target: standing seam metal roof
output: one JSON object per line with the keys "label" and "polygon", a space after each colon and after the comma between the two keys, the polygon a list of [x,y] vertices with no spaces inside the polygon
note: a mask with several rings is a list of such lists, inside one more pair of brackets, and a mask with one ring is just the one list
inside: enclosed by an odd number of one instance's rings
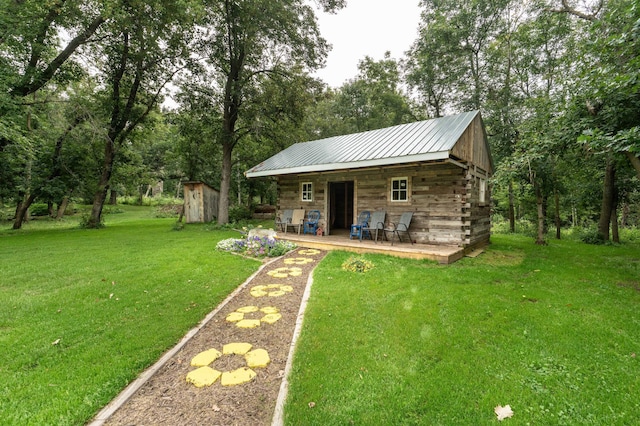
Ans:
{"label": "standing seam metal roof", "polygon": [[248,178],[254,177],[334,170],[405,163],[449,158],[450,151],[479,112],[479,110],[465,113],[359,133],[328,138],[295,144],[255,166],[245,173]]}

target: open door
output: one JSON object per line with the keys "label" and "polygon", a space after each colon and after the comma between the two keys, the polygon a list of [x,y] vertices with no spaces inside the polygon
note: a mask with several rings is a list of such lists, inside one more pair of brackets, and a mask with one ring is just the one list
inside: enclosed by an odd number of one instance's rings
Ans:
{"label": "open door", "polygon": [[354,181],[347,181],[343,182],[329,182],[329,217],[330,225],[329,229],[331,234],[339,233],[344,230],[348,232],[353,221],[354,195]]}

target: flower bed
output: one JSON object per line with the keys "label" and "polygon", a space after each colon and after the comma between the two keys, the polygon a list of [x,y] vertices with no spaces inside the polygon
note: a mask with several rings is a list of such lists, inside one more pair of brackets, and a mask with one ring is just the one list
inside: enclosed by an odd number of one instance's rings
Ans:
{"label": "flower bed", "polygon": [[297,247],[297,245],[288,241],[277,240],[276,238],[266,237],[253,236],[240,239],[229,239],[221,240],[216,246],[217,250],[237,253],[248,256],[255,257],[277,257],[283,255]]}

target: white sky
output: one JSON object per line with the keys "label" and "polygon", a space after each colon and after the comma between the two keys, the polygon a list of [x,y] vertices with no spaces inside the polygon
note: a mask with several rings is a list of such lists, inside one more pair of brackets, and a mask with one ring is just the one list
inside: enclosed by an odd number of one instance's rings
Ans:
{"label": "white sky", "polygon": [[419,0],[347,0],[347,6],[336,14],[317,13],[321,35],[333,46],[326,60],[326,67],[316,72],[315,76],[322,79],[330,86],[336,88],[358,74],[357,64],[367,55],[376,60],[383,60],[385,51],[390,51],[392,59],[402,59],[417,37],[420,18]]}

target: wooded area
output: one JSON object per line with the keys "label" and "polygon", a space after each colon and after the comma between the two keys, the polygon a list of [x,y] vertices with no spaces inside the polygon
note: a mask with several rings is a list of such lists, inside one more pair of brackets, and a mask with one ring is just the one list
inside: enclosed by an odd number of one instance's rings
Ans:
{"label": "wooded area", "polygon": [[184,181],[202,181],[220,190],[218,222],[230,221],[230,207],[275,202],[275,185],[271,180],[245,179],[242,172],[296,142],[380,128],[470,110],[481,110],[496,168],[491,184],[494,221],[506,220],[514,231],[521,222],[533,222],[538,230],[536,242],[543,245],[549,227],[579,226],[593,229],[597,240],[618,239],[618,226],[639,226],[640,219],[640,11],[634,0],[497,0],[423,0],[421,24],[415,41],[403,58],[361,59],[359,73],[339,88],[331,88],[311,76],[322,65],[329,48],[317,25],[317,10],[339,11],[345,0],[149,0],[145,1],[5,0],[0,11],[0,204],[14,206],[13,228],[20,228],[33,202],[63,207],[69,199],[94,205],[86,226],[101,227],[103,205],[119,196],[143,194],[148,185],[163,180],[166,193],[180,195]]}

